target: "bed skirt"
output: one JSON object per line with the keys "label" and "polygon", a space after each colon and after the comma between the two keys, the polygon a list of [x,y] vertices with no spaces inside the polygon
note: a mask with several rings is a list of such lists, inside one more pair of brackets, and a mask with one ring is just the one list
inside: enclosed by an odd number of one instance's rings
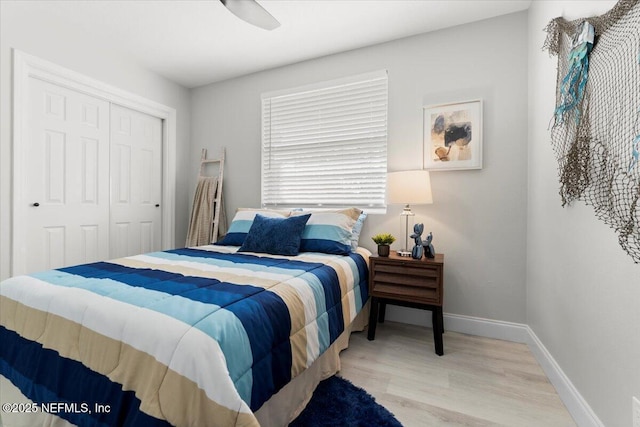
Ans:
{"label": "bed skirt", "polygon": [[[295,378],[267,401],[255,414],[262,427],[285,427],[301,413],[311,399],[313,393],[319,382],[331,376],[340,371],[340,364],[339,353],[348,347],[351,332],[364,330],[368,321],[370,304],[368,301],[355,319],[326,351],[307,369]],[[40,413],[8,413],[3,410],[0,414],[0,426],[7,427],[75,427],[71,423],[53,414]],[[2,403],[31,403],[6,377],[0,376],[0,394]]]}

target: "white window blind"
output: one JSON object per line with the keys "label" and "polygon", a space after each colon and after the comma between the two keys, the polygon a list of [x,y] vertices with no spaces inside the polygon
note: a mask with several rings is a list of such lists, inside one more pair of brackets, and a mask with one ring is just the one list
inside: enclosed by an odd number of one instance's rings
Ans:
{"label": "white window blind", "polygon": [[262,94],[262,205],[266,207],[338,207],[355,206],[372,210],[385,208],[386,175],[387,169],[387,125],[388,93],[387,72],[385,70],[280,92]]}

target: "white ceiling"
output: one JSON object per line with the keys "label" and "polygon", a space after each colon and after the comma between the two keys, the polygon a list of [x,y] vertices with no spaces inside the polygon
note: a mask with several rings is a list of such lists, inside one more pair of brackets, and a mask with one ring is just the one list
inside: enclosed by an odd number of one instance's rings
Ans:
{"label": "white ceiling", "polygon": [[270,32],[247,24],[226,10],[219,0],[104,1],[42,1],[31,3],[41,13],[46,13],[72,26],[82,33],[89,34],[102,44],[121,51],[144,67],[186,87],[195,87],[245,74],[413,35],[527,9],[532,1],[495,0],[259,0],[260,4],[282,23],[280,27]]}

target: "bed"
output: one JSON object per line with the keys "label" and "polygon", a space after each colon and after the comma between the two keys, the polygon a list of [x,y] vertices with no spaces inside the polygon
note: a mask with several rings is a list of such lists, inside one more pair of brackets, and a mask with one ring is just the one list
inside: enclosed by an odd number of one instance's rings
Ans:
{"label": "bed", "polygon": [[0,364],[3,404],[2,417],[4,425],[38,425],[145,426],[285,426],[303,409],[318,382],[340,370],[338,352],[347,346],[350,331],[364,328],[368,300],[367,270],[369,252],[361,247],[344,254],[301,252],[297,255],[276,255],[240,250],[238,246],[208,245],[153,253],[42,272],[8,279],[0,284]]}

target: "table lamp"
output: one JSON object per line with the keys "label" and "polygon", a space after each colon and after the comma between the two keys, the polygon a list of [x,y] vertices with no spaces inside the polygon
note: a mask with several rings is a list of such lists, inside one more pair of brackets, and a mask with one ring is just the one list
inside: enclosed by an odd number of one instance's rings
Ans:
{"label": "table lamp", "polygon": [[399,256],[411,256],[411,251],[408,246],[409,224],[409,217],[415,215],[411,210],[411,205],[429,204],[433,203],[431,188],[429,171],[423,170],[413,170],[409,171],[392,172],[387,174],[387,204],[404,204],[405,206],[401,214],[405,220],[405,240],[404,248],[397,252]]}

